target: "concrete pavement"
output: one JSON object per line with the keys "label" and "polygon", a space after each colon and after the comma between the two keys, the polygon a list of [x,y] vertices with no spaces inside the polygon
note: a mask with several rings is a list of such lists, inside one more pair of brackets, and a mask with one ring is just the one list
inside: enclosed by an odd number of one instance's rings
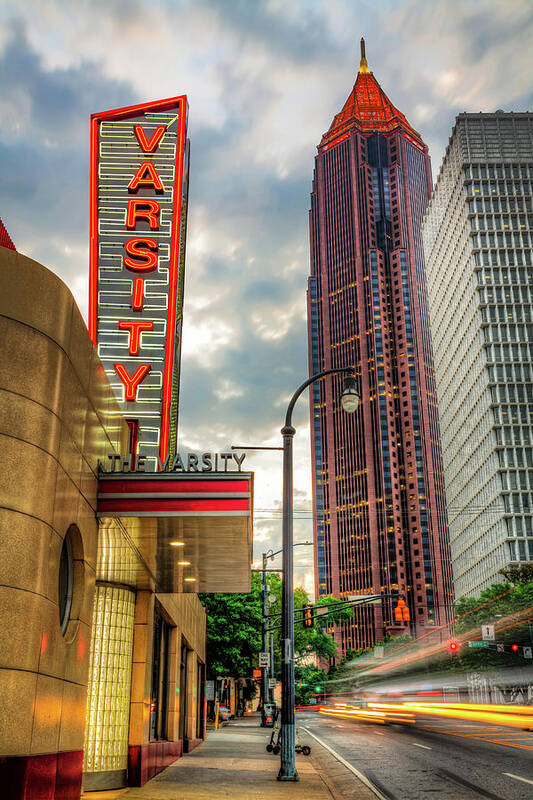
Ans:
{"label": "concrete pavement", "polygon": [[[340,800],[340,796],[328,778],[324,760],[315,760],[314,752],[311,757],[297,756],[297,767],[300,777],[299,783],[283,783],[276,780],[280,759],[265,750],[271,731],[259,727],[257,716],[232,721],[217,731],[210,731],[207,740],[192,752],[179,759],[142,787],[109,792],[84,793],[84,800],[219,800],[226,798],[233,800],[324,800]],[[362,784],[361,793],[356,795],[359,800],[376,799]],[[313,750],[320,747],[311,738],[303,736],[302,742],[312,744]]]}

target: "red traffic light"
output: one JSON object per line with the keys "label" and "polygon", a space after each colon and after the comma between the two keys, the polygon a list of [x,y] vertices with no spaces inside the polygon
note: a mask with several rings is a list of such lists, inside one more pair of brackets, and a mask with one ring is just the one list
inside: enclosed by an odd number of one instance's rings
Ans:
{"label": "red traffic light", "polygon": [[459,643],[456,641],[450,641],[448,645],[448,649],[452,652],[457,652],[459,649]]}
{"label": "red traffic light", "polygon": [[511,646],[511,650],[514,652],[518,652],[519,648],[519,645],[515,643],[514,642]]}

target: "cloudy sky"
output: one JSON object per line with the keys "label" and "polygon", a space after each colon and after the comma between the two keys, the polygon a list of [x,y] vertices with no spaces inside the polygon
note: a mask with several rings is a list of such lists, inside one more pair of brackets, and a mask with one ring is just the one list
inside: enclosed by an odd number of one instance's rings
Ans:
{"label": "cloudy sky", "polygon": [[[87,312],[89,119],[90,113],[184,93],[188,94],[191,176],[187,255],[180,431],[182,445],[196,449],[224,449],[231,444],[279,444],[279,431],[290,394],[307,375],[305,294],[308,269],[308,209],[315,147],[350,92],[358,67],[360,35],[366,36],[368,63],[385,91],[429,144],[435,177],[456,115],[459,111],[533,110],[532,72],[533,6],[528,0],[192,0],[0,0],[0,214],[18,249],[52,269],[68,283],[84,316]],[[280,545],[280,453],[249,455],[245,464],[256,470],[255,554]],[[296,418],[296,540],[312,537],[308,405],[302,400]],[[297,580],[312,589],[312,549],[296,550]]]}

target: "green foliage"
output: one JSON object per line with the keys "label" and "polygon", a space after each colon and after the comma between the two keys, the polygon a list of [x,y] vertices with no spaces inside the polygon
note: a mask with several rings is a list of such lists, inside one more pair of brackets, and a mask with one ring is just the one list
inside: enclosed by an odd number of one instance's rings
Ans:
{"label": "green foliage", "polygon": [[207,612],[207,649],[206,656],[208,675],[212,678],[219,676],[251,676],[252,671],[257,665],[257,654],[261,649],[261,625],[262,617],[261,594],[261,576],[257,573],[252,573],[251,590],[250,594],[233,594],[219,593],[198,595]]}
{"label": "green foliage", "polygon": [[[210,677],[226,675],[241,675],[249,677],[258,665],[257,655],[261,649],[262,604],[261,597],[261,573],[252,573],[251,592],[247,594],[229,594],[219,593],[198,595],[207,611],[207,669]],[[334,610],[340,601],[329,596],[321,600],[313,606],[331,606],[331,612],[320,609],[321,616],[315,620],[314,628],[304,628],[301,623],[295,624],[295,664],[312,656],[328,659],[335,657],[338,650],[333,638],[327,632],[328,626],[351,619],[352,610]],[[269,604],[268,614],[272,615],[268,620],[268,626],[275,626],[274,637],[275,669],[278,675],[280,669],[281,615],[281,580],[277,574],[269,573],[267,577],[267,594],[275,597],[274,602]],[[294,593],[294,606],[297,610],[309,603],[309,597],[303,588],[295,588]],[[301,619],[301,613],[296,613],[296,619]]]}
{"label": "green foliage", "polygon": [[[518,577],[526,578],[526,574],[518,569],[520,575],[514,575],[515,585],[511,587],[510,583],[494,584],[486,589],[476,598],[462,598],[455,603],[455,617],[462,617],[455,622],[455,633],[462,634],[472,631],[478,633],[481,625],[497,623],[499,619],[533,607],[533,581],[519,581]],[[482,669],[492,667],[499,667],[523,665],[524,661],[521,655],[510,652],[499,653],[492,647],[484,649],[470,649],[466,644],[460,647],[459,656],[445,659],[444,666],[450,669]],[[506,625],[506,629],[496,633],[496,640],[505,644],[517,643],[522,646],[531,644],[531,635],[527,623],[518,622],[513,625]],[[504,572],[513,573],[514,568]]]}
{"label": "green foliage", "polygon": [[525,584],[533,582],[533,564],[523,564],[525,565],[515,566],[500,570],[499,574],[503,575],[510,584]]}
{"label": "green foliage", "polygon": [[[319,658],[329,659],[335,657],[337,653],[337,646],[332,636],[327,633],[327,628],[336,623],[340,623],[351,619],[353,613],[352,609],[335,610],[343,603],[330,595],[319,600],[312,606],[314,614],[319,614],[314,620],[314,628],[305,628],[300,624],[295,625],[295,657],[296,663],[308,657],[310,653],[315,655]],[[309,603],[309,599],[306,591],[300,588],[295,590],[295,608],[300,608]]]}
{"label": "green foliage", "polygon": [[459,599],[455,605],[455,616],[460,618],[455,623],[455,631],[459,634],[485,624],[494,623],[500,618],[533,606],[533,581],[526,583],[518,583],[512,588],[509,583],[495,584],[482,591],[479,597],[467,597]]}
{"label": "green foliage", "polygon": [[327,684],[328,674],[323,670],[313,666],[304,666],[302,667],[295,667],[295,701],[296,705],[308,705],[316,702],[317,692],[317,688],[321,694]]}

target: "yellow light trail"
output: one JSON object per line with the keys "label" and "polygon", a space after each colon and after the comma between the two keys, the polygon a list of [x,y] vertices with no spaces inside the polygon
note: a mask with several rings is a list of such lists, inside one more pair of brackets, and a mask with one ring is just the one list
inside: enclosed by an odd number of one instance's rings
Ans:
{"label": "yellow light trail", "polygon": [[488,723],[495,725],[525,729],[533,727],[533,709],[521,706],[512,707],[505,706],[506,712],[494,711],[493,706],[480,704],[462,704],[467,708],[458,708],[452,704],[427,704],[412,702],[398,704],[376,703],[368,703],[369,708],[386,713],[400,713],[408,710],[420,715],[426,715]]}

